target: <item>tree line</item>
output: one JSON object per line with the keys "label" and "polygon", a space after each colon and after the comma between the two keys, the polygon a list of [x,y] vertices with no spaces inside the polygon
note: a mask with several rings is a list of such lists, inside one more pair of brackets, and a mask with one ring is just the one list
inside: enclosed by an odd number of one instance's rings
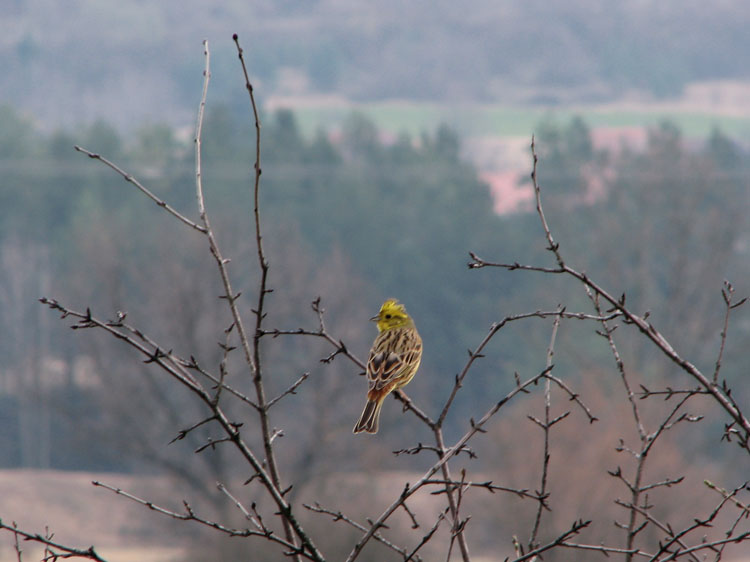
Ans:
{"label": "tree line", "polygon": [[[351,327],[363,347],[369,336],[366,323],[357,324],[385,296],[398,296],[418,321],[425,343],[424,373],[413,384],[416,392],[433,398],[441,392],[430,377],[450,377],[461,365],[455,350],[468,348],[497,314],[514,312],[533,302],[557,306],[560,294],[550,295],[534,278],[493,280],[466,274],[468,251],[482,252],[501,245],[509,254],[541,255],[544,248],[529,242],[538,228],[532,214],[494,216],[488,190],[462,155],[460,138],[444,125],[415,139],[405,134],[386,143],[373,123],[355,113],[335,136],[322,130],[309,139],[301,134],[293,113],[283,110],[264,117],[266,171],[261,195],[279,262],[270,277],[287,286],[288,297],[299,304],[320,296],[344,299],[348,307],[330,312]],[[124,183],[72,151],[75,143],[142,173],[151,189],[180,210],[193,208],[191,151],[177,131],[165,125],[145,125],[127,140],[105,122],[97,121],[75,136],[65,130],[43,135],[9,106],[1,110],[0,161],[6,179],[0,189],[0,225],[4,263],[4,302],[14,312],[3,317],[4,388],[19,389],[10,379],[25,377],[31,354],[55,364],[65,392],[54,394],[67,406],[101,398],[96,390],[77,384],[73,373],[81,343],[52,334],[32,301],[45,286],[60,294],[78,294],[85,279],[96,282],[95,302],[109,310],[142,308],[144,314],[174,303],[165,332],[179,328],[188,343],[203,329],[205,303],[180,269],[194,265],[193,248],[151,219],[158,208],[130,196]],[[717,130],[701,147],[690,146],[669,122],[652,130],[643,152],[596,150],[585,122],[576,118],[569,123],[541,123],[536,141],[543,161],[538,175],[551,204],[550,219],[576,259],[628,293],[630,301],[651,309],[679,344],[710,356],[718,314],[716,295],[702,290],[731,277],[740,288],[747,277],[747,226],[748,170],[745,150]],[[203,144],[207,203],[223,218],[217,232],[241,254],[247,251],[247,179],[252,145],[228,107],[218,106],[207,114]],[[533,329],[507,335],[511,341],[497,349],[491,363],[476,367],[491,372],[519,369],[533,359],[537,334]],[[4,392],[6,425],[19,431],[6,433],[6,467],[38,463],[22,453],[20,392]],[[71,458],[48,459],[51,466],[126,468],[131,465],[120,453],[87,460],[73,443]],[[595,364],[603,349],[588,335],[574,343],[575,352]],[[651,373],[667,369],[645,349],[637,353],[638,368]],[[278,318],[279,328],[304,323],[294,306]],[[724,367],[729,380],[742,374],[741,360],[730,355]],[[482,396],[466,392],[455,407],[460,413]],[[601,190],[588,201],[583,197],[593,184]],[[25,390],[41,399],[39,387]]]}

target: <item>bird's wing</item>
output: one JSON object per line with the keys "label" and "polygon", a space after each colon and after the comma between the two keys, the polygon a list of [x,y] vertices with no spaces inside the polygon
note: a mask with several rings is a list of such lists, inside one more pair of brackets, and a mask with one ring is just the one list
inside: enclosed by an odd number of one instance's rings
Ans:
{"label": "bird's wing", "polygon": [[421,341],[414,331],[404,331],[396,333],[382,333],[374,344],[368,360],[367,373],[369,388],[379,390],[397,381],[406,373],[413,372],[413,367],[419,364],[421,357]]}
{"label": "bird's wing", "polygon": [[367,375],[370,388],[380,389],[386,386],[391,382],[397,379],[403,370],[405,364],[403,355],[393,351],[385,350],[371,352],[367,366]]}

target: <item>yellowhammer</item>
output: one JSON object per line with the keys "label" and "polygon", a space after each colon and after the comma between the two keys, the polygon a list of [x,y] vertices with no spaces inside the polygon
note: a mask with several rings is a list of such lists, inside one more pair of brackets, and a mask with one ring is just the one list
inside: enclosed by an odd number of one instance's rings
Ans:
{"label": "yellowhammer", "polygon": [[386,397],[392,392],[408,384],[414,376],[420,365],[422,353],[422,341],[411,318],[406,311],[405,307],[395,299],[388,299],[383,303],[378,314],[370,320],[377,322],[378,334],[370,350],[366,372],[368,383],[367,403],[359,420],[352,431],[356,434],[363,431],[374,434],[378,432],[378,422],[382,404]]}

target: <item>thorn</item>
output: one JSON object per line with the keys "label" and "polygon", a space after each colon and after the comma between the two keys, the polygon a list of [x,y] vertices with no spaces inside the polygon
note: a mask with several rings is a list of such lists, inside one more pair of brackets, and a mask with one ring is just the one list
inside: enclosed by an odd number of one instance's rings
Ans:
{"label": "thorn", "polygon": [[474,429],[478,432],[483,433],[487,433],[487,430],[484,429],[477,425],[473,418],[470,418],[470,422],[472,429]]}

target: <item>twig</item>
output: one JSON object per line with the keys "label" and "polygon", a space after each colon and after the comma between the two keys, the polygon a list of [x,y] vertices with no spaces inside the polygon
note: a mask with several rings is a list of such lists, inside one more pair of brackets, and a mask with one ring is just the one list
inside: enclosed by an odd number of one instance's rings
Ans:
{"label": "twig", "polygon": [[[731,391],[724,384],[720,385],[711,378],[707,377],[704,373],[689,361],[681,356],[647,318],[633,313],[625,304],[625,298],[616,298],[587,275],[567,265],[560,254],[559,245],[554,241],[545,217],[541,203],[541,193],[536,173],[538,158],[536,154],[534,140],[532,139],[531,149],[533,161],[532,182],[534,190],[537,210],[548,245],[547,249],[553,253],[558,267],[527,266],[516,263],[495,263],[484,260],[472,253],[473,261],[469,263],[469,268],[498,267],[510,270],[525,270],[568,275],[578,280],[586,287],[609,304],[613,310],[621,313],[626,323],[632,324],[670,360],[698,382],[701,387],[707,391],[732,419],[732,423],[725,432],[726,439],[736,436],[741,447],[750,450],[750,419],[743,413],[738,405],[730,395]],[[740,430],[731,426],[734,425],[739,426]],[[743,304],[743,301],[732,307]]]}
{"label": "twig", "polygon": [[583,411],[589,419],[589,424],[599,420],[591,411],[582,400],[579,394],[572,391],[563,380],[549,373],[546,378],[554,383],[565,391],[568,395],[570,400],[575,402]]}
{"label": "twig", "polygon": [[269,409],[287,395],[292,394],[296,394],[296,389],[308,378],[310,374],[309,372],[305,372],[299,379],[288,388],[279,395],[268,402],[266,407]]}
{"label": "twig", "polygon": [[579,272],[566,265],[559,268],[550,268],[531,266],[518,266],[514,264],[492,263],[478,258],[471,267],[499,267],[509,269],[523,269],[549,273],[567,274],[577,279],[603,298],[610,305],[622,313],[627,323],[633,324],[669,359],[697,381],[713,398],[730,417],[736,425],[742,429],[742,435],[736,429],[733,434],[739,436],[739,445],[746,449],[750,446],[750,421],[730,396],[727,388],[723,385],[715,384],[704,375],[697,367],[677,353],[671,345],[657,329],[648,321],[642,317],[632,312],[616,298],[592,280],[584,273]]}
{"label": "twig", "polygon": [[[262,334],[262,326],[265,315],[264,309],[266,295],[273,290],[267,288],[267,283],[269,266],[264,253],[261,231],[259,203],[261,168],[261,124],[253,89],[245,62],[243,50],[235,32],[233,36],[243,74],[252,112],[255,129],[255,156],[253,190],[253,211],[255,230],[255,241],[260,272],[260,276],[256,307],[253,311],[255,316],[255,325],[252,338],[252,353],[250,350],[249,343],[232,298],[233,312],[247,360],[252,370],[253,383],[255,385],[261,425],[261,432],[269,473],[275,487],[281,489],[281,479],[272,444],[272,437],[261,367],[260,346]],[[307,548],[311,550],[317,558],[323,559],[311,540],[298,525],[292,525],[290,506],[280,512],[286,537],[289,542],[296,544],[295,533]],[[232,295],[227,284],[227,298]],[[295,561],[299,562],[299,555],[294,555]]]}
{"label": "twig", "polygon": [[216,416],[213,415],[200,421],[185,429],[179,431],[177,436],[168,443],[171,444],[179,440],[183,439],[191,432],[201,426],[212,421],[216,420]]}
{"label": "twig", "polygon": [[[340,511],[334,511],[323,507],[317,502],[313,505],[302,503],[305,508],[313,512],[325,514],[332,516],[334,521],[342,521],[355,528],[363,532],[367,532],[368,528],[345,515]],[[396,545],[382,536],[379,532],[373,532],[373,538],[393,550],[404,556],[404,560],[422,560],[415,555],[417,548],[410,554],[403,548]]]}
{"label": "twig", "polygon": [[[53,309],[61,311],[63,319],[71,316],[80,320],[73,328],[100,328],[128,344],[146,357],[146,362],[155,363],[191,391],[205,404],[210,408],[223,432],[228,436],[226,440],[230,441],[255,471],[274,502],[304,544],[304,555],[319,562],[323,562],[323,558],[292,513],[290,505],[284,498],[280,488],[276,486],[261,460],[257,458],[254,452],[240,436],[238,425],[230,420],[219,404],[214,403],[213,397],[184,370],[184,361],[178,361],[172,352],[162,352],[158,346],[154,349],[129,335],[121,332],[122,328],[115,328],[109,323],[101,321],[91,314],[90,309],[83,313],[70,310],[52,299],[42,298],[41,301]],[[150,341],[146,335],[142,333],[144,341]]]}
{"label": "twig", "polygon": [[[425,451],[435,452],[439,457],[441,453],[440,449],[435,446],[425,445],[420,442],[416,446],[392,451],[397,456],[404,454],[415,455]],[[465,446],[456,454],[465,453],[471,458],[476,458],[474,451],[467,446]]]}
{"label": "twig", "polygon": [[[648,510],[632,504],[624,502],[616,498],[615,503],[629,510],[633,510],[637,512],[650,522],[657,527],[673,540],[678,543],[683,550],[688,548],[687,544],[682,541],[681,537],[676,536],[670,525],[663,523],[655,518]],[[695,562],[699,562],[699,559],[692,553],[691,557]]]}
{"label": "twig", "polygon": [[674,389],[668,386],[665,390],[653,391],[649,389],[644,385],[640,383],[641,390],[639,394],[639,399],[645,399],[651,396],[665,396],[664,401],[669,400],[673,397],[685,394],[695,395],[702,394],[709,394],[708,392],[700,388],[688,389]]}
{"label": "twig", "polygon": [[219,364],[219,379],[216,384],[215,389],[214,402],[218,404],[221,398],[222,390],[226,387],[224,382],[227,374],[227,363],[229,355],[235,348],[230,343],[231,334],[234,327],[234,322],[225,331],[225,341],[223,344],[219,344],[222,350],[222,358]]}
{"label": "twig", "polygon": [[[84,313],[69,309],[53,299],[43,297],[38,300],[50,308],[62,312],[62,318],[74,317],[78,319],[77,323],[71,326],[72,329],[82,329],[99,328],[134,348],[146,358],[144,362],[157,364],[166,371],[179,382],[194,392],[199,393],[203,392],[202,388],[192,376],[184,370],[185,360],[180,360],[171,352],[164,352],[161,347],[151,340],[142,332],[121,324],[115,326],[111,323],[102,321],[93,316],[89,309]],[[138,339],[131,335],[137,333]]]}
{"label": "twig", "polygon": [[705,550],[717,550],[716,547],[720,547],[732,543],[740,543],[750,539],[750,531],[748,531],[736,536],[698,544],[684,550],[678,549],[665,558],[660,558],[658,562],[669,562],[687,554],[693,555],[691,554]]}
{"label": "twig", "polygon": [[[532,493],[525,489],[517,489],[504,486],[495,485],[492,481],[482,482],[475,482],[469,481],[463,482],[442,480],[438,479],[430,479],[425,482],[426,485],[434,484],[450,488],[456,488],[460,486],[467,487],[483,488],[493,493],[498,491],[511,493],[521,498],[526,498],[535,500],[544,503],[545,509],[549,509],[545,502],[549,495],[540,495],[538,492]],[[444,489],[431,492],[432,495],[436,495],[446,493]]]}
{"label": "twig", "polygon": [[565,541],[571,537],[578,534],[583,529],[590,525],[591,521],[577,520],[579,521],[574,522],[570,529],[569,529],[552,541],[544,545],[537,547],[521,556],[516,558],[513,562],[522,562],[527,560],[531,560],[543,553],[556,547],[559,545],[564,545]]}
{"label": "twig", "polygon": [[408,562],[410,560],[419,560],[416,554],[432,537],[434,535],[442,521],[445,519],[445,515],[447,511],[446,507],[446,511],[442,512],[439,516],[432,528],[425,534],[417,545],[409,554],[405,559],[404,562]]}
{"label": "twig", "polygon": [[[739,508],[739,512],[730,528],[725,533],[725,537],[731,537],[742,520],[746,520],[750,515],[750,507],[736,499],[736,495],[742,490],[749,490],[748,482],[744,483],[730,492],[718,486],[705,479],[704,484],[711,489],[721,494],[723,498],[735,504]],[[719,561],[727,544],[719,546],[715,560]]]}
{"label": "twig", "polygon": [[499,410],[503,406],[520,393],[526,392],[527,387],[536,383],[546,375],[550,369],[546,369],[522,383],[518,382],[516,387],[487,411],[479,421],[470,420],[470,429],[450,448],[441,457],[417,482],[405,488],[398,499],[391,504],[372,525],[370,529],[354,546],[346,560],[351,562],[357,558],[367,542],[371,539],[374,532],[381,527],[388,518],[394,513],[401,503],[426,484],[441,467],[445,463],[458,453],[477,432],[484,431],[483,427]]}
{"label": "twig", "polygon": [[[223,374],[217,377],[200,366],[195,358],[191,356],[189,361],[182,360],[181,364],[186,368],[197,372],[209,380],[214,384],[214,388],[218,389],[219,387],[225,390],[236,398],[250,406],[257,411],[259,406],[250,398],[230,385],[223,382],[224,378]],[[216,394],[213,400],[216,401]]]}
{"label": "twig", "polygon": [[185,512],[181,513],[165,508],[127,492],[119,488],[97,481],[91,481],[94,486],[103,488],[145,507],[150,510],[177,520],[191,521],[233,537],[242,537],[259,536],[281,545],[310,559],[315,559],[306,552],[301,552],[298,547],[278,536],[264,527],[263,530],[241,529],[230,528],[220,523],[198,516],[187,502],[183,501]]}
{"label": "twig", "polygon": [[14,549],[16,553],[18,562],[22,562],[22,550],[20,546],[19,539],[19,535],[16,531],[18,530],[17,523],[13,520],[12,525],[14,532]]}
{"label": "twig", "polygon": [[245,518],[247,520],[254,524],[256,528],[265,532],[267,531],[261,520],[254,518],[239,500],[227,490],[225,486],[221,483],[217,482],[217,488],[228,497],[241,512]]}
{"label": "twig", "polygon": [[564,269],[565,265],[559,250],[559,244],[554,241],[552,234],[545,217],[541,202],[541,191],[538,179],[537,173],[538,157],[535,148],[535,139],[532,135],[531,150],[533,162],[531,175],[532,183],[534,190],[536,211],[540,218],[546,239],[548,243],[548,250],[554,254],[560,267]]}
{"label": "twig", "polygon": [[[553,423],[550,418],[551,412],[551,385],[549,377],[545,377],[544,409],[545,417],[542,425],[544,437],[541,482],[539,493],[540,496],[547,496],[547,483],[550,457],[549,448],[549,432]],[[553,360],[556,338],[560,323],[560,317],[556,316],[554,320],[546,357],[546,370],[549,371],[553,365]],[[533,528],[528,543],[530,549],[537,547],[537,538],[540,526],[543,509],[543,504],[540,502],[537,506]]]}
{"label": "twig", "polygon": [[420,527],[415,515],[408,507],[408,506],[405,501],[401,504],[403,508],[406,512],[410,518],[412,522],[412,529],[416,529]]}
{"label": "twig", "polygon": [[716,485],[708,480],[704,480],[704,484],[710,489],[719,493],[726,499],[732,502],[746,514],[750,517],[750,506],[746,505],[736,499],[736,496],[740,490],[748,489],[748,482],[746,482],[731,492],[727,491],[727,490]]}
{"label": "twig", "polygon": [[[464,531],[465,525],[460,521],[459,504],[454,497],[454,490],[446,486],[445,490],[452,519],[451,548],[453,543],[454,539],[458,542],[462,557],[465,562],[470,562],[470,556],[467,542]],[[446,454],[442,431],[441,427],[437,426],[434,430],[436,442],[441,459]],[[442,475],[446,481],[453,481],[448,463],[444,462],[441,466]],[[450,557],[450,548],[447,556]],[[460,493],[461,488],[456,489]]]}
{"label": "twig", "polygon": [[204,234],[206,233],[205,228],[189,219],[180,213],[148,189],[130,174],[126,172],[115,164],[99,154],[90,151],[75,144],[75,150],[84,154],[90,158],[101,162],[113,170],[127,181],[137,188],[159,206],[185,224],[190,227]]}
{"label": "twig", "polygon": [[[26,541],[36,542],[43,545],[47,548],[55,549],[61,553],[53,555],[62,558],[85,558],[99,562],[105,562],[107,561],[98,554],[93,546],[91,546],[85,550],[67,546],[53,540],[49,533],[45,536],[38,533],[31,533],[18,529],[15,522],[8,526],[0,519],[0,530],[7,530],[14,534],[16,543],[20,536]],[[15,548],[18,560],[21,560],[21,551],[19,546]]]}
{"label": "twig", "polygon": [[[559,543],[559,546],[578,550],[599,552],[607,556],[610,554],[623,554],[629,557],[639,556],[652,559],[652,554],[642,551],[637,548],[631,548],[613,547],[602,545],[593,545],[578,543],[571,543],[564,541]],[[528,559],[526,558],[513,560],[515,562]]]}
{"label": "twig", "polygon": [[721,367],[728,331],[730,314],[733,309],[743,305],[748,299],[744,298],[737,303],[732,302],[734,294],[734,287],[729,281],[725,280],[721,293],[725,304],[725,311],[723,328],[720,335],[720,345],[715,364],[714,372],[712,380],[714,385],[718,385],[718,378]]}
{"label": "twig", "polygon": [[[468,548],[464,549],[461,545],[461,539],[465,539],[464,530],[471,516],[461,519],[459,517],[461,506],[465,492],[467,488],[465,485],[466,469],[461,469],[461,481],[454,488],[457,493],[456,508],[456,520],[452,529],[450,542],[448,552],[445,561],[450,562],[452,546],[457,539],[463,554],[468,558]],[[453,491],[446,489],[446,492],[450,498]]]}
{"label": "twig", "polygon": [[447,413],[470,368],[475,360],[483,357],[482,352],[491,339],[507,324],[511,322],[533,318],[540,318],[544,319],[549,318],[564,318],[599,321],[606,319],[616,318],[620,313],[601,315],[593,315],[581,313],[573,313],[569,312],[564,309],[559,309],[554,311],[543,311],[539,310],[529,313],[524,313],[507,316],[500,321],[491,325],[489,332],[474,351],[469,351],[469,359],[457,377],[449,397],[443,407],[436,423],[441,425],[447,415]]}

